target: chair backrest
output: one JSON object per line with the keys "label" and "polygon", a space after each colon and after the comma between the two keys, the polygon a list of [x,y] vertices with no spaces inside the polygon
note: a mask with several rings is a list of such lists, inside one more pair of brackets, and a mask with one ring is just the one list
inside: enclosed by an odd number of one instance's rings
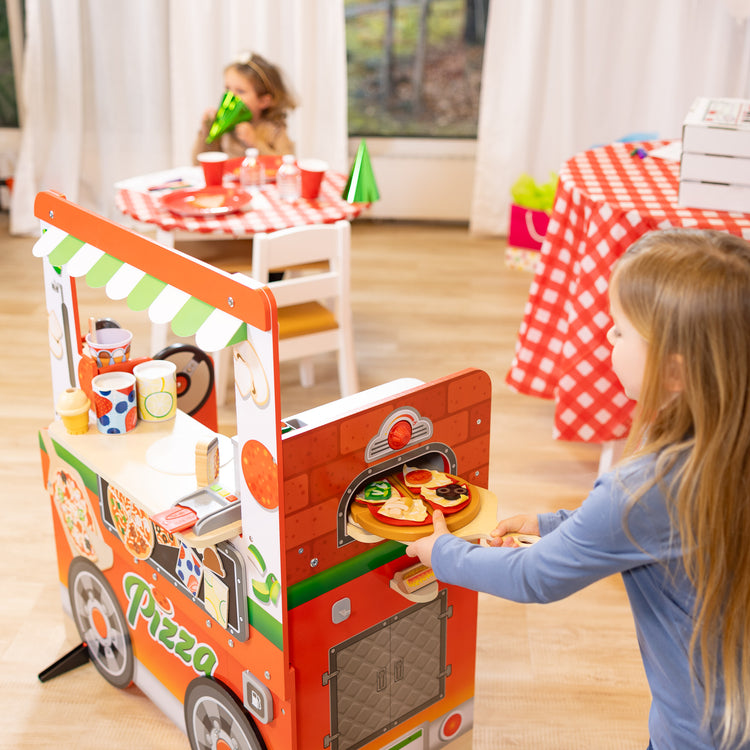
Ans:
{"label": "chair backrest", "polygon": [[[253,237],[252,276],[257,280],[269,284],[273,292],[279,309],[316,302],[323,303],[335,316],[341,326],[343,317],[348,321],[350,314],[350,223],[342,220],[331,224],[300,226],[267,234],[262,232]],[[279,281],[268,282],[271,270],[284,270],[285,276]],[[280,325],[283,329],[282,315],[280,311]]]}

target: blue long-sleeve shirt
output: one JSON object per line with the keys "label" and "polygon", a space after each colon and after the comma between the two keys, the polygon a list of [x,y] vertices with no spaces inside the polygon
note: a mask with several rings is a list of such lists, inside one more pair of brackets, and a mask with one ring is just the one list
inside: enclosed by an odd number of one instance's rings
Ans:
{"label": "blue long-sleeve shirt", "polygon": [[693,628],[694,589],[685,574],[679,537],[670,520],[664,496],[657,486],[651,489],[626,513],[630,493],[653,474],[653,460],[644,459],[601,476],[579,509],[538,516],[541,539],[532,546],[520,548],[482,547],[447,534],[438,538],[432,552],[432,567],[439,580],[515,601],[543,603],[561,599],[614,572],[622,574],[633,613],[641,653],[652,696],[648,728],[654,750],[702,750],[719,747],[716,731],[717,721],[723,706],[721,696],[709,727],[702,726],[704,695],[701,678],[693,679],[689,656],[689,643]]}

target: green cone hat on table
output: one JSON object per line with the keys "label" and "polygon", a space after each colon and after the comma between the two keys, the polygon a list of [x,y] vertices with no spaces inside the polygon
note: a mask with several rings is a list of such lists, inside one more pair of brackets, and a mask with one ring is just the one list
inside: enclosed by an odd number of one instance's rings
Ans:
{"label": "green cone hat on table", "polygon": [[371,163],[366,143],[363,139],[360,144],[346,185],[341,197],[349,203],[371,203],[376,201],[380,198]]}
{"label": "green cone hat on table", "polygon": [[252,114],[245,104],[240,99],[230,92],[227,91],[223,96],[207,138],[205,143],[211,143],[226,132],[232,130],[238,123],[252,120]]}

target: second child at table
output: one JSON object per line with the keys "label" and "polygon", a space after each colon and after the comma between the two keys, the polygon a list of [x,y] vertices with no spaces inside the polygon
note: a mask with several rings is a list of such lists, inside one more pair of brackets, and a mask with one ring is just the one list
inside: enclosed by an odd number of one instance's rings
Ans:
{"label": "second child at table", "polygon": [[205,110],[197,138],[193,148],[193,162],[197,164],[197,154],[206,151],[223,151],[231,158],[243,157],[247,148],[257,148],[261,155],[281,155],[294,152],[294,145],[288,136],[286,120],[288,112],[296,107],[296,101],[285,81],[281,69],[260,55],[247,53],[231,62],[224,70],[224,84],[226,89],[242,100],[252,114],[252,121],[239,123],[232,129],[210,144],[205,142],[216,114],[216,108]]}

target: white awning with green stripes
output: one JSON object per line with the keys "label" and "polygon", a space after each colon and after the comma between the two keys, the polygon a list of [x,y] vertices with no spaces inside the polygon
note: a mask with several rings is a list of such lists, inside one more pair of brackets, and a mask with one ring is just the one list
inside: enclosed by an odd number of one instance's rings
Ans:
{"label": "white awning with green stripes", "polygon": [[148,310],[149,319],[154,323],[171,323],[172,331],[179,337],[195,336],[196,345],[207,352],[215,351],[245,339],[247,334],[244,322],[163,281],[96,248],[51,225],[44,224],[41,238],[34,244],[33,253],[35,257],[46,257],[53,266],[63,268],[74,278],[85,277],[86,284],[92,288],[104,287],[108,298],[115,300],[125,299],[129,308],[135,311]]}

